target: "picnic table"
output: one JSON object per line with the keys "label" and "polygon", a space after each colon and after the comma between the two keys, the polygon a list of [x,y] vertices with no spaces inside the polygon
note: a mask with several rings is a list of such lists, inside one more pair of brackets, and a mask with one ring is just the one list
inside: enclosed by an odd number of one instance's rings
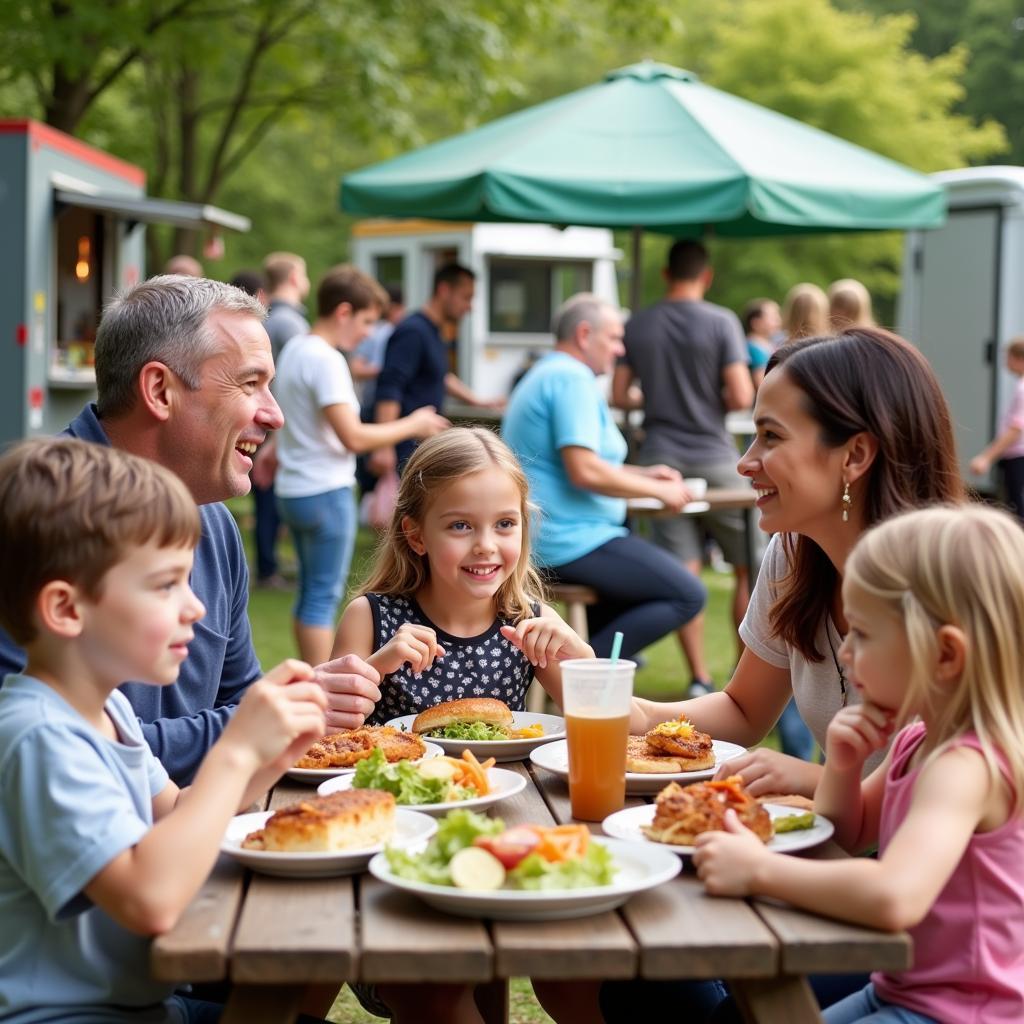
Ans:
{"label": "picnic table", "polygon": [[[485,991],[487,1024],[508,1021],[507,979],[523,976],[547,979],[727,978],[750,1021],[768,1024],[808,1024],[821,1020],[806,974],[907,968],[911,955],[910,938],[832,921],[770,901],[708,897],[690,867],[661,887],[637,895],[618,910],[576,920],[544,922],[487,922],[443,914],[365,874],[327,879],[288,879],[251,874],[224,856],[175,929],[154,941],[151,962],[155,977],[176,982],[232,981],[233,987],[222,1024],[284,1024],[292,1021],[304,985],[360,981],[492,983]],[[527,778],[526,789],[499,804],[495,811],[507,824],[572,822],[566,780],[530,763],[504,764]],[[313,794],[314,789],[285,779],[272,792],[268,806],[275,809]],[[809,854],[824,857],[844,855],[833,843]],[[627,797],[627,807],[641,803],[643,798]]]}

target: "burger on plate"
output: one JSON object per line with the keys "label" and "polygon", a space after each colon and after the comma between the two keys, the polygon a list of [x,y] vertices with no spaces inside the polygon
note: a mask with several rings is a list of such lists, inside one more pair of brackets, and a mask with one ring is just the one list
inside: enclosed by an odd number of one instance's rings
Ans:
{"label": "burger on plate", "polygon": [[418,714],[412,725],[412,732],[436,738],[472,741],[509,740],[514,734],[514,721],[512,713],[506,704],[500,700],[488,698],[466,698],[436,705]]}

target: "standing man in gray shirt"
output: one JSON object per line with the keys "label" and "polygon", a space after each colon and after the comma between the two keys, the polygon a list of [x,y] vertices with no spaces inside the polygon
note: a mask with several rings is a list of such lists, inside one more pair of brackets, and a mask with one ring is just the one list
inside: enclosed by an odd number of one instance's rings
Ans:
{"label": "standing man in gray shirt", "polygon": [[[305,260],[296,254],[285,252],[273,252],[264,259],[263,267],[266,283],[269,312],[264,326],[270,338],[275,365],[286,342],[298,335],[308,333],[310,326],[302,303],[309,294],[310,286]],[[254,545],[256,553],[256,587],[278,589],[287,586],[278,569],[276,546],[280,525],[273,484],[276,462],[275,446],[272,440],[259,452],[252,476],[254,507]]]}
{"label": "standing man in gray shirt", "polygon": [[[636,379],[643,391],[645,437],[638,456],[642,465],[667,464],[679,470],[685,478],[705,478],[711,487],[744,487],[748,484],[736,471],[738,452],[725,424],[726,412],[749,408],[754,400],[744,334],[735,313],[703,300],[714,276],[705,247],[699,242],[684,239],[671,246],[664,274],[668,290],[663,300],[629,318],[625,333],[625,356],[616,369],[612,389],[613,403],[627,409],[638,404],[629,389]],[[745,558],[743,511],[726,511],[698,517],[690,515],[651,519],[654,542],[672,552],[695,574],[700,572],[705,524],[718,541],[737,578],[732,611],[737,628],[749,601],[749,576]],[[696,617],[684,629],[682,639],[685,652],[703,655],[703,616]],[[710,680],[693,679],[689,696],[698,696],[711,688]]]}

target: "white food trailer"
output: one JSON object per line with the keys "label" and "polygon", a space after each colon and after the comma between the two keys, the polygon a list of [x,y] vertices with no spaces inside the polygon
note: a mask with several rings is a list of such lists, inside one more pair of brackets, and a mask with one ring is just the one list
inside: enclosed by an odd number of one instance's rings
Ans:
{"label": "white food trailer", "polygon": [[351,260],[386,286],[400,287],[409,310],[414,310],[429,297],[433,274],[441,264],[454,260],[472,269],[477,276],[473,311],[463,320],[454,350],[453,370],[482,398],[506,396],[518,372],[525,366],[532,353],[541,353],[551,346],[550,322],[553,311],[570,295],[590,290],[618,307],[615,263],[621,256],[608,229],[575,227],[559,228],[537,224],[468,223],[377,219],[359,222],[353,229]]}
{"label": "white food trailer", "polygon": [[906,236],[902,287],[897,319],[899,331],[922,350],[936,370],[953,412],[960,463],[966,479],[981,491],[994,491],[994,477],[970,477],[966,463],[991,440],[1017,380],[1005,370],[1002,348],[1011,337],[1024,333],[1024,168],[1013,166],[988,166],[941,172],[933,176],[947,187],[949,214],[947,224],[938,230],[909,232]]}

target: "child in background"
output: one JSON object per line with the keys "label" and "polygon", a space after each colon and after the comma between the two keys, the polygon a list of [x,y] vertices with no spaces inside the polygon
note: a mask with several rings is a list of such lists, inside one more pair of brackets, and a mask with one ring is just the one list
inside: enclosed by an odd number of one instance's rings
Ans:
{"label": "child in background", "polygon": [[534,674],[555,702],[561,704],[560,660],[594,656],[590,647],[549,607],[540,602],[541,583],[530,563],[528,485],[518,461],[498,435],[481,428],[453,428],[422,443],[406,464],[392,521],[382,540],[370,577],[342,615],[334,648],[364,658],[382,675],[382,698],[368,721],[378,723],[465,696],[503,699],[513,710],[521,710]]}
{"label": "child in background", "polygon": [[1002,419],[997,437],[979,454],[972,459],[969,466],[971,473],[977,476],[985,476],[995,461],[1000,472],[1004,499],[1019,520],[1024,521],[1024,336],[1013,338],[1006,347],[1006,369],[1019,379],[1008,408]]}
{"label": "child in background", "polygon": [[8,676],[0,692],[0,1019],[7,1022],[67,1021],[184,1024],[217,1019],[220,1008],[171,994],[174,987],[150,980],[149,937],[169,930],[198,891],[216,861],[222,836],[232,816],[259,796],[323,732],[325,699],[307,664],[286,662],[252,685],[188,789],[180,790],[149,750],[128,700],[115,689],[124,678],[164,686],[173,684],[204,609],[187,582],[201,527],[196,505],[181,480],[155,463],[107,447],[69,439],[46,439],[20,444],[0,460],[0,623],[28,653],[24,674]]}
{"label": "child in background", "polygon": [[[1009,516],[991,509],[971,508],[914,511],[878,526],[860,540],[846,564],[842,598],[850,628],[839,654],[864,702],[839,711],[828,728],[824,772],[815,795],[815,809],[835,822],[837,840],[851,852],[879,847],[879,857],[813,862],[772,854],[731,815],[727,831],[699,836],[693,863],[712,894],[773,896],[840,919],[888,930],[910,929],[915,965],[903,973],[876,972],[868,986],[824,1011],[827,1024],[981,1021],[992,1024],[1024,1021],[1024,654],[1019,643],[1024,630],[1024,534]],[[884,762],[862,782],[861,769],[871,752],[884,748],[895,727],[900,729]]]}

